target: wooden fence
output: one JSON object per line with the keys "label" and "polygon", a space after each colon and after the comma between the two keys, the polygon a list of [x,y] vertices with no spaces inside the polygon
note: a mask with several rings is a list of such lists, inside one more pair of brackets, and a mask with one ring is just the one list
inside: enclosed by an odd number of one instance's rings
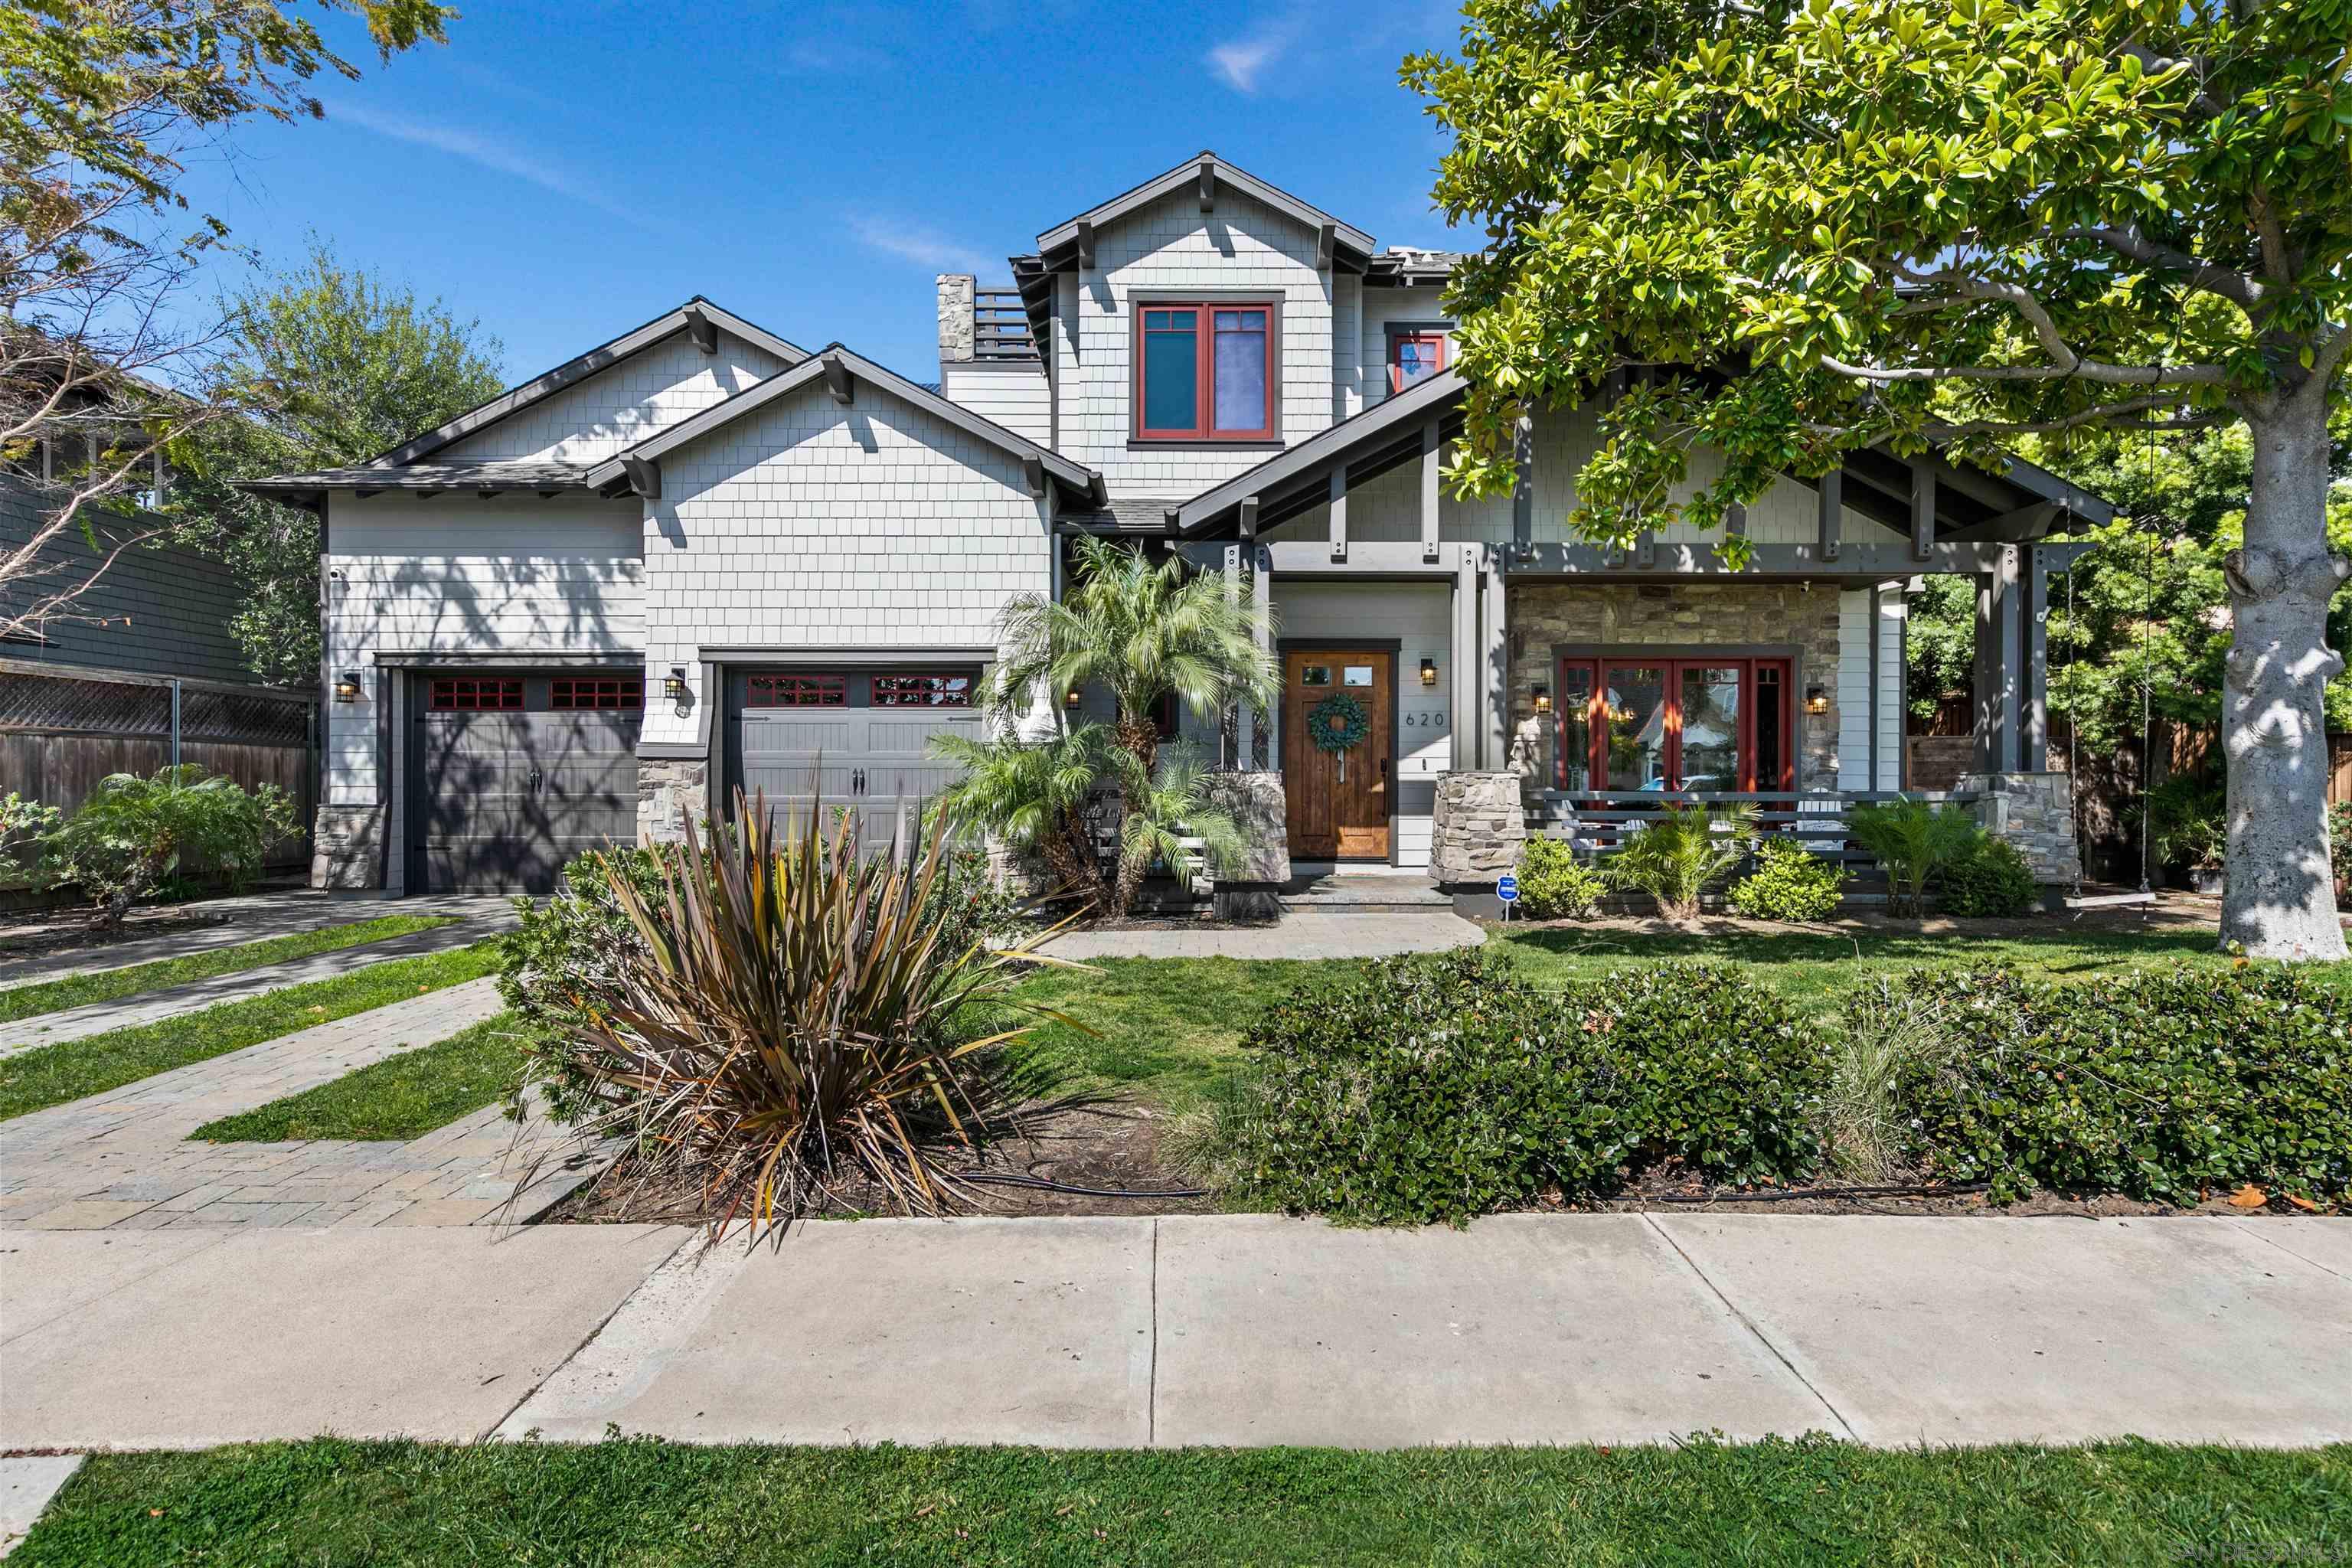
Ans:
{"label": "wooden fence", "polygon": [[293,797],[303,833],[275,848],[268,864],[271,871],[304,870],[310,860],[309,830],[315,805],[317,702],[310,695],[210,681],[0,659],[0,795],[11,791],[68,813],[112,773],[149,775],[175,762],[197,764],[250,789],[270,784]]}

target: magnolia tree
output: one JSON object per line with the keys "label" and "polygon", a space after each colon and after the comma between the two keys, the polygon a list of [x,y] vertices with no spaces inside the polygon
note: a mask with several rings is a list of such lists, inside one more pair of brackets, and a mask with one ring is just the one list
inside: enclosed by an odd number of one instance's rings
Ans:
{"label": "magnolia tree", "polygon": [[[2253,446],[2243,542],[2225,558],[2234,632],[2222,706],[2231,808],[2223,938],[2263,956],[2343,958],[2328,867],[2322,692],[2341,662],[2324,639],[2327,601],[2348,567],[2327,549],[2328,409],[2343,390],[2352,212],[2351,4],[2253,0],[1809,0],[1806,5],[1602,0],[1469,0],[1459,55],[1411,58],[1402,73],[1454,137],[1434,195],[1451,219],[1485,226],[1489,243],[1455,275],[1460,368],[1473,388],[1455,481],[1471,494],[1509,488],[1514,424],[1531,405],[1574,404],[1621,380],[1570,524],[1591,539],[1620,541],[1671,517],[1710,527],[1788,472],[1818,476],[1865,445],[1916,455],[1933,440],[1979,461],[2026,434],[2245,425]],[[1690,456],[1702,446],[1721,456],[1691,485]]]}

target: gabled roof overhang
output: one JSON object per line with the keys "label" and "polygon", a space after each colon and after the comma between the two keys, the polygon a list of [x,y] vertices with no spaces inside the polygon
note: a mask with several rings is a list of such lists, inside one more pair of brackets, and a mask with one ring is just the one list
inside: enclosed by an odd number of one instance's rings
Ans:
{"label": "gabled roof overhang", "polygon": [[1194,157],[1037,236],[1039,255],[1049,270],[1090,267],[1094,236],[1146,205],[1179,193],[1192,193],[1203,214],[1213,212],[1221,192],[1241,193],[1318,232],[1325,263],[1360,273],[1370,263],[1374,248],[1372,237],[1205,150]]}
{"label": "gabled roof overhang", "polygon": [[797,364],[650,437],[586,471],[586,483],[604,494],[631,491],[648,500],[660,497],[660,462],[667,455],[798,391],[822,384],[829,396],[845,406],[855,405],[861,385],[878,387],[951,426],[1020,459],[1030,494],[1041,498],[1084,500],[1099,503],[1106,498],[1101,476],[835,342]]}
{"label": "gabled roof overhang", "polygon": [[[1333,475],[1344,466],[1350,488],[1419,456],[1424,429],[1434,422],[1442,440],[1460,435],[1467,383],[1449,370],[1340,423],[1171,509],[1171,532],[1187,540],[1239,531],[1245,510],[1255,529],[1268,529],[1328,501]],[[1918,460],[1934,476],[1934,537],[1944,542],[2028,542],[2079,521],[2103,525],[2116,515],[2112,503],[2023,459],[2011,459],[2000,473],[1952,463],[1937,454]],[[1901,533],[1912,531],[1915,461],[1874,448],[1850,453],[1843,468],[1843,504]]]}
{"label": "gabled roof overhang", "polygon": [[515,387],[443,425],[414,437],[368,461],[374,466],[401,466],[414,463],[679,333],[690,333],[702,353],[716,353],[720,329],[769,352],[791,366],[808,359],[806,351],[770,331],[732,314],[698,295],[679,307]]}

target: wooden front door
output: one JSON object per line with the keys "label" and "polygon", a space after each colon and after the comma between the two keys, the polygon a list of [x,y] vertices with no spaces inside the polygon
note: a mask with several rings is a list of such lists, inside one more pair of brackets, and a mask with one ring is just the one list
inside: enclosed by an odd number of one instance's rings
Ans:
{"label": "wooden front door", "polygon": [[[1393,653],[1337,648],[1287,651],[1285,663],[1283,763],[1290,855],[1298,859],[1387,860],[1391,847]],[[1360,731],[1353,743],[1336,750],[1342,737]],[[1319,725],[1327,743],[1318,744],[1315,731]]]}

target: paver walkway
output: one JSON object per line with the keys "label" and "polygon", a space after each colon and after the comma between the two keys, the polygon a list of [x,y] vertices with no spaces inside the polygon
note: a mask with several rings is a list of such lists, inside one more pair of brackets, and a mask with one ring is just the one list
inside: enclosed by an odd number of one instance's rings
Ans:
{"label": "paver walkway", "polygon": [[1666,1442],[1711,1428],[1736,1438],[1818,1431],[1883,1446],[2114,1438],[2312,1446],[2352,1437],[2352,1219],[2197,1218],[2116,1221],[1681,1214],[1511,1216],[1415,1231],[1347,1229],[1266,1215],[820,1223],[799,1228],[779,1247],[705,1252],[680,1230],[588,1225],[447,1229],[0,1234],[0,1449],[219,1443],[338,1434],[599,1441],[608,1428],[690,1441],[1029,1443],[1080,1447]]}
{"label": "paver walkway", "polygon": [[195,1142],[188,1135],[202,1124],[327,1082],[403,1050],[430,1045],[501,1011],[494,980],[485,978],[412,998],[153,1076],[92,1097],[0,1122],[0,1229],[478,1224],[529,1217],[593,1173],[585,1164],[551,1164],[524,1201],[501,1214],[525,1166],[557,1134],[541,1124],[519,1129],[490,1106],[411,1142]]}
{"label": "paver walkway", "polygon": [[100,946],[26,957],[0,954],[0,989],[75,974],[100,972],[395,914],[451,915],[468,920],[510,918],[511,900],[499,895],[434,895],[394,900],[381,893],[299,889],[236,896],[180,906],[184,910],[231,917],[220,923]]}
{"label": "paver walkway", "polygon": [[517,923],[510,908],[497,912],[480,911],[458,923],[211,977],[176,986],[28,1017],[0,1027],[0,1059],[40,1047],[137,1026],[291,986],[331,978],[385,962],[442,952],[479,942]]}
{"label": "paver walkway", "polygon": [[1482,928],[1446,910],[1419,912],[1340,914],[1319,911],[1290,911],[1278,922],[1262,926],[1072,931],[1055,940],[1043,951],[1070,960],[1118,957],[1174,958],[1226,957],[1244,959],[1359,959],[1475,946],[1486,939]]}

